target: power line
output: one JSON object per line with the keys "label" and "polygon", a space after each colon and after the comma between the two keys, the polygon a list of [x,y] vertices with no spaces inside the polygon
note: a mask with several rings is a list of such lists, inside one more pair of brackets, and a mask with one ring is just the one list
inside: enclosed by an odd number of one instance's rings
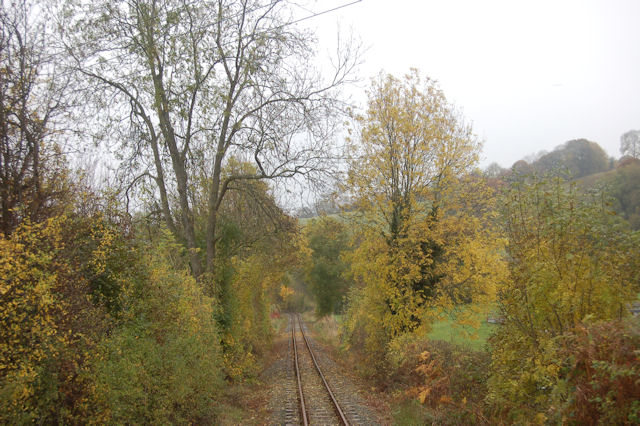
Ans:
{"label": "power line", "polygon": [[[318,16],[333,12],[340,9],[362,2],[364,0],[357,0],[341,5],[336,7],[312,14],[296,20],[289,22],[270,28],[257,32],[253,34],[247,34],[242,36],[241,39],[252,37],[256,35],[263,34],[267,34],[271,32],[276,31],[291,25],[307,20],[314,18]],[[223,46],[234,45],[238,41],[231,40],[224,43],[223,42]],[[276,0],[268,5],[272,5],[278,3],[278,0]],[[263,6],[253,10],[262,9],[265,6]]]}
{"label": "power line", "polygon": [[349,3],[344,4],[333,8],[304,17],[297,20],[292,21],[280,26],[279,28],[280,28],[297,23],[310,19],[314,18],[318,16],[333,12],[340,9],[362,2],[362,0],[356,0]]}
{"label": "power line", "polygon": [[[262,31],[259,31],[255,34],[264,34],[307,20],[342,9],[364,1],[362,0],[356,0],[351,2],[337,6],[336,7],[312,14],[299,19],[276,26]],[[245,14],[249,14],[258,10],[273,6],[282,1],[280,0],[274,0],[274,1],[258,7],[241,12],[231,16],[221,17],[215,24],[221,23],[242,15]],[[222,44],[225,45],[230,45],[236,43],[233,41],[228,41]],[[249,37],[252,35],[245,35],[241,38]],[[302,9],[309,10],[304,8]]]}
{"label": "power line", "polygon": [[269,3],[259,6],[258,6],[253,9],[245,10],[237,13],[237,14],[230,16],[224,16],[219,19],[215,24],[217,25],[218,24],[232,19],[238,17],[242,15],[247,15],[254,12],[265,8],[274,6],[275,5],[280,2],[280,0],[276,0]]}
{"label": "power line", "polygon": [[[362,2],[364,0],[356,0],[349,3],[343,4],[330,9],[325,10],[320,12],[314,13],[307,9],[301,6],[294,3],[295,6],[300,7],[305,10],[312,13],[312,14],[304,17],[281,25],[274,28],[275,29],[279,29],[291,25],[320,16],[325,14],[330,13],[349,6]],[[256,7],[256,8],[243,11],[231,16],[222,17],[215,23],[218,24],[224,22],[244,14],[249,14],[258,10],[273,6],[280,2],[280,0],[276,0],[269,3]]]}

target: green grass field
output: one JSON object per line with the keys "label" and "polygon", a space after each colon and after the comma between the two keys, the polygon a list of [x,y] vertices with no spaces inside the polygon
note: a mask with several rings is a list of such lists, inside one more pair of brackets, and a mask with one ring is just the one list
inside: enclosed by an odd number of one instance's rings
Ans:
{"label": "green grass field", "polygon": [[[478,322],[479,327],[477,329],[471,326],[462,326],[456,323],[455,318],[451,318],[435,322],[432,326],[432,329],[428,336],[431,340],[441,340],[465,346],[473,350],[481,350],[486,349],[486,344],[489,337],[500,325],[487,323],[485,314],[476,314],[474,319]],[[342,321],[342,315],[332,315],[321,320],[317,320],[310,311],[303,316],[306,322],[312,325],[321,340],[327,343],[339,346],[338,326]]]}
{"label": "green grass field", "polygon": [[455,318],[448,319],[439,321],[433,324],[431,332],[429,334],[429,338],[433,340],[441,340],[453,343],[467,346],[472,349],[477,350],[485,349],[488,337],[501,325],[487,323],[485,314],[478,314],[474,317],[479,323],[479,328],[476,329],[470,326],[461,326],[455,323]]}

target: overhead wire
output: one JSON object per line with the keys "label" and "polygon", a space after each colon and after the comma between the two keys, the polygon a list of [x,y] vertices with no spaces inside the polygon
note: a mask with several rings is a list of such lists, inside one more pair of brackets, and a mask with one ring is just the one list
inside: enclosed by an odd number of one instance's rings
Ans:
{"label": "overhead wire", "polygon": [[[320,12],[316,12],[304,17],[279,25],[251,34],[243,35],[241,39],[252,37],[256,35],[270,33],[295,24],[301,22],[326,14],[348,7],[363,1],[364,0],[356,0]],[[247,11],[250,13],[253,11],[261,9],[267,6],[271,6],[279,2],[276,0],[266,5]],[[221,45],[226,46],[235,45],[236,41],[228,40]],[[238,14],[233,16],[221,18],[219,22],[223,22],[241,14]]]}
{"label": "overhead wire", "polygon": [[343,4],[336,7],[312,14],[308,16],[289,22],[280,26],[279,28],[294,24],[323,15],[329,13],[351,6],[358,3],[362,2],[364,0],[356,0],[349,3]]}
{"label": "overhead wire", "polygon": [[[363,1],[364,0],[356,0],[319,12],[313,12],[310,10],[294,3],[294,5],[301,8],[306,11],[312,13],[309,15],[286,23],[276,27],[273,29],[278,29],[304,21],[348,7]],[[224,16],[214,23],[213,25],[219,24],[240,16],[252,13],[259,10],[272,6],[280,2],[280,0],[276,0],[251,9],[240,12],[230,16]]]}

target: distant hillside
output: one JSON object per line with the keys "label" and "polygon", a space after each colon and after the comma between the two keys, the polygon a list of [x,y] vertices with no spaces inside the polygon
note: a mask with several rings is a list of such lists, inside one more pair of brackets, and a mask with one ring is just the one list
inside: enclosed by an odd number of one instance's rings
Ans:
{"label": "distant hillside", "polygon": [[[537,155],[522,159],[512,165],[510,172],[519,175],[535,173],[539,175],[551,175],[558,176],[568,179],[576,179],[598,173],[604,172],[613,168],[615,160],[607,156],[606,152],[597,143],[582,139],[575,139],[560,145],[550,152],[542,152]],[[509,171],[503,169],[502,175],[508,175]],[[495,166],[493,166],[492,174],[496,174]]]}
{"label": "distant hillside", "polygon": [[532,174],[557,176],[575,181],[584,189],[606,186],[609,192],[614,199],[614,208],[619,215],[629,221],[633,229],[640,230],[640,160],[630,157],[624,157],[619,160],[608,157],[606,153],[597,143],[582,139],[575,139],[559,146],[549,153],[544,152],[525,158],[514,163],[510,169],[504,169],[494,163],[485,170],[485,176],[489,178],[492,185],[499,186],[504,182]]}
{"label": "distant hillside", "polygon": [[585,139],[576,139],[559,146],[551,152],[543,155],[536,161],[532,165],[535,171],[541,174],[557,174],[567,178],[578,179],[585,176],[603,172],[609,170],[613,167],[613,163],[606,153],[597,143],[589,141]]}
{"label": "distant hillside", "polygon": [[595,187],[606,186],[614,200],[614,205],[615,211],[629,222],[632,228],[636,230],[640,229],[640,160],[629,157],[624,157],[618,163],[615,169],[583,177],[577,181],[579,185],[586,189]]}
{"label": "distant hillside", "polygon": [[512,165],[510,169],[504,169],[496,163],[489,165],[485,171],[486,176],[492,178],[504,178],[511,175],[526,175],[531,174],[560,176],[566,179],[576,179],[614,169],[615,159],[609,157],[599,144],[583,139],[575,139],[558,146],[551,152],[543,152],[525,157]]}

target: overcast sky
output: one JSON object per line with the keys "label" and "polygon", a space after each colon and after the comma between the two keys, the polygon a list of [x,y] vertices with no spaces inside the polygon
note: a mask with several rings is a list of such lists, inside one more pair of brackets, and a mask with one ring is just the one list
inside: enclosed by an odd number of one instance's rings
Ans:
{"label": "overcast sky", "polygon": [[[304,22],[316,31],[321,41],[320,54],[325,53],[334,43],[337,24],[344,30],[352,28],[367,48],[360,74],[366,83],[382,69],[399,77],[413,67],[438,81],[447,96],[473,124],[476,134],[484,140],[482,166],[495,161],[505,168],[528,154],[550,149],[571,139],[584,138],[597,142],[612,156],[619,157],[619,137],[629,129],[640,129],[640,0],[432,0],[420,1],[398,0],[363,0],[358,3],[334,12]],[[318,13],[353,0],[320,0],[308,4],[308,9]]]}

